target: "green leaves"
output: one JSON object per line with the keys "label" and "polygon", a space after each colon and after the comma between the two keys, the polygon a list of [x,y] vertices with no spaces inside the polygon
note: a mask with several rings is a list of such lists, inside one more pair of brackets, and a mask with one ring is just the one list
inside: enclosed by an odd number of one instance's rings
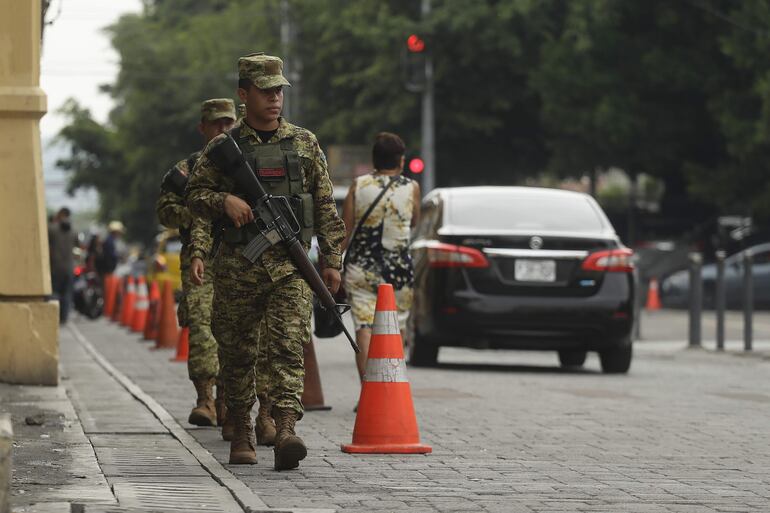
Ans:
{"label": "green leaves", "polygon": [[106,127],[99,126],[76,103],[66,106],[72,122],[61,135],[73,144],[73,156],[62,164],[73,172],[71,187],[94,186],[102,193],[104,215],[122,215],[132,236],[149,241],[156,231],[153,208],[160,179],[167,168],[203,144],[196,130],[200,101],[214,97],[235,97],[237,57],[258,50],[283,56],[290,72],[301,71],[301,79],[290,93],[292,120],[315,131],[323,147],[333,144],[367,144],[383,129],[400,133],[412,151],[420,148],[421,95],[404,90],[401,65],[407,36],[413,32],[423,37],[434,62],[439,185],[487,183],[514,184],[547,171],[557,176],[579,176],[597,168],[620,167],[633,174],[646,173],[666,181],[668,202],[682,201],[682,184],[687,180],[692,196],[725,209],[768,210],[765,163],[770,161],[770,29],[770,4],[765,0],[670,1],[666,0],[433,0],[430,18],[421,21],[420,2],[409,0],[288,0],[293,39],[289,46],[281,45],[281,0],[148,0],[146,13],[124,17],[109,30],[121,61],[121,73],[109,89],[117,104]]}

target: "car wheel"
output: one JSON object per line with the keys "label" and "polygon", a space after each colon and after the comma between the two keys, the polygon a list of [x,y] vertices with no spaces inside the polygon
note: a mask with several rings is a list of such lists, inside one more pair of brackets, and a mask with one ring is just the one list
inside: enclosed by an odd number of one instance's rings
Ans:
{"label": "car wheel", "polygon": [[439,346],[431,343],[422,336],[414,329],[410,342],[408,354],[409,354],[409,365],[416,367],[428,367],[437,365],[437,358],[439,350]]}
{"label": "car wheel", "polygon": [[559,351],[558,354],[560,363],[562,367],[581,367],[584,365],[587,355],[587,351]]}
{"label": "car wheel", "polygon": [[611,374],[627,373],[630,367],[632,356],[632,344],[630,336],[625,336],[611,347],[599,352],[602,370],[604,373]]}

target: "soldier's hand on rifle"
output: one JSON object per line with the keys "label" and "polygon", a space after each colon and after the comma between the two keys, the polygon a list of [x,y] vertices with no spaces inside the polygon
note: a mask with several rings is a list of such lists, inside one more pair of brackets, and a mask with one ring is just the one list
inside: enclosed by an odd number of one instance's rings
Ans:
{"label": "soldier's hand on rifle", "polygon": [[204,277],[205,267],[204,262],[198,257],[194,257],[191,261],[190,271],[190,275],[193,282],[197,285],[202,285],[204,281]]}
{"label": "soldier's hand on rifle", "polygon": [[327,287],[332,294],[336,294],[340,287],[341,283],[341,276],[339,271],[335,269],[331,268],[324,268],[322,271],[322,278]]}
{"label": "soldier's hand on rifle", "polygon": [[224,204],[224,209],[226,214],[232,221],[236,227],[240,227],[253,221],[254,219],[253,213],[250,206],[242,199],[236,196],[230,194],[225,197]]}

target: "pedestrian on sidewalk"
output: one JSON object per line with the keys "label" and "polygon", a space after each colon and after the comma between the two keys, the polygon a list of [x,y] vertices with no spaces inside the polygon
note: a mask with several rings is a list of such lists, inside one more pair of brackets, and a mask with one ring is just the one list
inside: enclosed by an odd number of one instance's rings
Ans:
{"label": "pedestrian on sidewalk", "polygon": [[74,266],[73,249],[78,246],[78,237],[71,225],[71,211],[66,207],[62,207],[53,218],[48,227],[49,253],[51,278],[53,295],[59,300],[59,315],[60,325],[67,322],[72,301],[74,273]]}
{"label": "pedestrian on sidewalk", "polygon": [[[193,214],[219,222],[227,220],[230,225],[223,231],[222,244],[211,265],[215,273],[213,322],[218,337],[223,377],[226,383],[228,407],[236,422],[230,453],[230,464],[253,464],[257,462],[249,414],[255,401],[255,367],[262,346],[266,352],[273,415],[277,426],[274,451],[274,469],[281,470],[296,468],[308,452],[304,443],[295,433],[295,424],[303,415],[302,395],[304,373],[303,344],[309,342],[312,292],[282,245],[269,247],[254,264],[242,256],[244,245],[260,233],[250,205],[240,198],[231,178],[207,156],[211,147],[226,136],[220,136],[211,142],[198,161],[188,184],[188,204]],[[299,237],[308,251],[313,234],[317,235],[326,266],[320,274],[333,294],[340,287],[341,245],[344,234],[344,225],[336,210],[325,157],[313,133],[290,123],[281,116],[284,86],[291,85],[282,75],[283,62],[279,58],[259,53],[239,58],[238,96],[246,104],[246,118],[230,134],[254,167],[258,178],[271,195],[285,197],[292,206],[301,228]],[[192,258],[192,271],[202,279],[206,264],[200,254]]]}
{"label": "pedestrian on sidewalk", "polygon": [[[185,203],[185,188],[191,171],[201,152],[197,151],[176,163],[163,177],[160,194],[156,204],[156,211],[159,220],[165,227],[178,229],[182,243],[180,258],[183,294],[177,312],[180,326],[190,328],[189,338],[188,375],[194,386],[197,394],[196,404],[191,411],[187,421],[193,425],[206,426],[224,425],[226,417],[223,385],[218,381],[220,374],[217,343],[211,328],[211,313],[213,294],[213,280],[211,274],[207,273],[207,280],[199,285],[193,284],[189,271],[192,250],[191,241],[191,230],[211,231],[210,223],[194,225],[192,216]],[[205,144],[218,135],[231,128],[236,119],[234,103],[229,99],[208,99],[201,104],[201,115],[198,129]],[[223,427],[223,437],[227,437],[231,426],[227,425]],[[217,383],[215,400],[214,395],[214,384]]]}
{"label": "pedestrian on sidewalk", "polygon": [[121,239],[125,230],[122,221],[114,220],[108,223],[108,234],[98,250],[95,261],[96,268],[102,279],[107,275],[114,272],[121,258]]}
{"label": "pedestrian on sidewalk", "polygon": [[343,205],[343,217],[347,230],[343,247],[346,251],[344,263],[344,282],[354,321],[357,343],[362,350],[355,355],[359,376],[362,382],[365,374],[379,284],[387,283],[394,286],[402,337],[413,299],[413,285],[414,273],[409,248],[411,229],[419,220],[421,195],[419,183],[401,175],[405,160],[405,144],[397,134],[382,132],[376,136],[372,151],[374,172],[356,178],[350,187]]}

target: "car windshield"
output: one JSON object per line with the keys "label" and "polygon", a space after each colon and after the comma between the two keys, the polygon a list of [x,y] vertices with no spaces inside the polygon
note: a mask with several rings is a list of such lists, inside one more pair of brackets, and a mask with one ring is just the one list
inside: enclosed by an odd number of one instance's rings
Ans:
{"label": "car windshield", "polygon": [[449,224],[456,227],[509,230],[534,230],[591,232],[602,231],[607,228],[603,219],[587,199],[579,195],[557,194],[538,194],[528,193],[524,194],[501,191],[492,193],[486,192],[480,195],[468,194],[460,194],[453,196],[448,216]]}

